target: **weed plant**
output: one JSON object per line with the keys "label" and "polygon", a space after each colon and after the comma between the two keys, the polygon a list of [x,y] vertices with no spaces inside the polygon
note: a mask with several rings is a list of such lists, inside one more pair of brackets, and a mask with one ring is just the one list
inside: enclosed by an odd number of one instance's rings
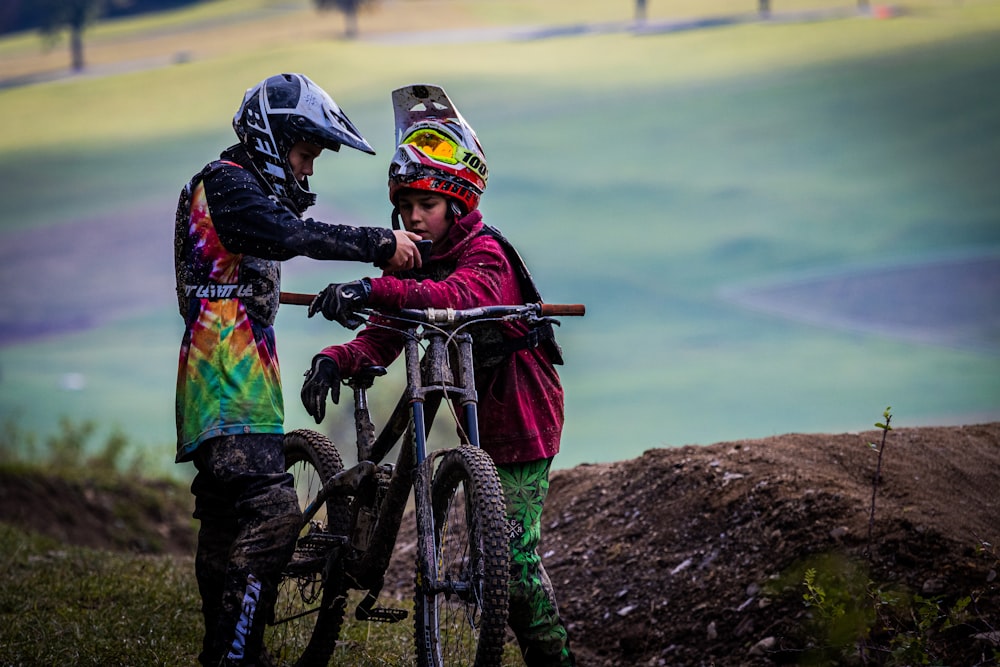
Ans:
{"label": "weed plant", "polygon": [[[883,413],[883,420],[874,425],[882,431],[881,444],[868,443],[878,456],[873,477],[867,543],[860,560],[840,554],[828,554],[806,566],[802,581],[804,587],[803,602],[812,614],[809,624],[810,639],[800,664],[821,665],[876,665],[883,666],[940,665],[949,645],[953,643],[952,630],[961,629],[963,635],[975,634],[993,638],[993,647],[998,646],[996,622],[977,612],[976,600],[987,591],[979,590],[957,598],[920,595],[897,583],[890,584],[875,580],[870,569],[875,564],[873,539],[877,497],[892,415],[888,406]],[[994,570],[1000,562],[1000,555],[992,544],[979,539],[976,549],[978,554],[989,561]],[[1000,650],[994,648],[989,652],[984,652],[976,665],[1000,665]]]}

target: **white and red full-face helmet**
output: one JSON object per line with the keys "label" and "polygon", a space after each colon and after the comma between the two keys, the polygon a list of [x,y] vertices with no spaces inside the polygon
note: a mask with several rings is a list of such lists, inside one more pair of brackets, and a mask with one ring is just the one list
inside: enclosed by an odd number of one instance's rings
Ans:
{"label": "white and red full-face helmet", "polygon": [[288,160],[290,150],[297,142],[304,141],[337,152],[342,144],[373,155],[375,151],[328,93],[303,74],[286,73],[269,77],[246,91],[244,98],[233,119],[233,127],[241,143],[246,149],[255,168],[276,197],[291,201],[300,213],[315,202],[315,196],[308,188],[308,181],[297,181]]}
{"label": "white and red full-face helmet", "polygon": [[389,166],[389,199],[395,208],[400,190],[411,189],[427,191],[446,196],[458,204],[463,215],[476,209],[487,185],[488,171],[485,155],[474,130],[463,118],[442,88],[428,84],[413,84],[393,91],[392,96],[395,118],[397,150]]}

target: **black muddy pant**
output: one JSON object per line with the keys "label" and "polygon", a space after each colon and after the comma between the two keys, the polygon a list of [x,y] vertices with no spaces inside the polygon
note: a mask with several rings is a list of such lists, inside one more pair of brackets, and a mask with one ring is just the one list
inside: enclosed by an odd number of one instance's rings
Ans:
{"label": "black muddy pant", "polygon": [[205,624],[204,642],[199,660],[202,665],[254,665],[259,655],[265,623],[273,608],[276,586],[282,569],[291,557],[298,532],[301,515],[291,475],[285,472],[282,434],[243,434],[215,438],[202,443],[195,452],[193,462],[198,472],[190,488],[196,499],[194,517],[201,521],[195,567]]}

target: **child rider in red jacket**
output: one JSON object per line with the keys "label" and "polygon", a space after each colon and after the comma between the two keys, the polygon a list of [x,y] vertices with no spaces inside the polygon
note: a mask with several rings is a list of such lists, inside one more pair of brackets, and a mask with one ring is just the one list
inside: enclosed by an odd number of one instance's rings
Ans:
{"label": "child rider in red jacket", "polygon": [[[441,89],[431,85],[412,85],[393,91],[398,149],[389,168],[389,192],[395,226],[401,216],[405,229],[433,242],[430,254],[420,269],[327,286],[308,310],[354,328],[359,324],[355,311],[367,305],[383,308],[466,308],[527,303],[518,275],[495,230],[485,228],[478,204],[488,178],[485,156],[475,133]],[[510,608],[509,621],[528,666],[575,665],[550,581],[537,552],[550,465],[559,448],[564,418],[563,391],[554,365],[562,362],[553,339],[529,334],[526,324],[506,321],[475,340],[474,357],[479,405],[481,447],[494,459],[504,489],[511,550]],[[349,343],[327,347],[315,356],[300,393],[306,410],[319,422],[324,418],[327,393],[335,404],[339,400],[340,379],[371,365],[387,366],[402,352],[403,338],[397,332],[380,327],[366,327]]]}

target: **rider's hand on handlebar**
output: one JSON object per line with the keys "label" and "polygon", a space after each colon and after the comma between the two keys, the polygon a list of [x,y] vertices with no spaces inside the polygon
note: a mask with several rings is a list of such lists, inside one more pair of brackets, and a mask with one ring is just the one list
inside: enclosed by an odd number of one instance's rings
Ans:
{"label": "rider's hand on handlebar", "polygon": [[345,283],[334,283],[329,285],[316,295],[309,307],[308,318],[320,311],[327,320],[336,321],[346,328],[355,329],[365,322],[357,312],[366,306],[371,289],[370,282],[366,279]]}
{"label": "rider's hand on handlebar", "polygon": [[305,379],[300,394],[302,402],[308,414],[314,418],[317,424],[321,423],[325,415],[325,403],[328,392],[331,400],[335,405],[339,402],[340,392],[340,373],[336,362],[332,359],[319,353],[313,359],[311,368],[305,373]]}

